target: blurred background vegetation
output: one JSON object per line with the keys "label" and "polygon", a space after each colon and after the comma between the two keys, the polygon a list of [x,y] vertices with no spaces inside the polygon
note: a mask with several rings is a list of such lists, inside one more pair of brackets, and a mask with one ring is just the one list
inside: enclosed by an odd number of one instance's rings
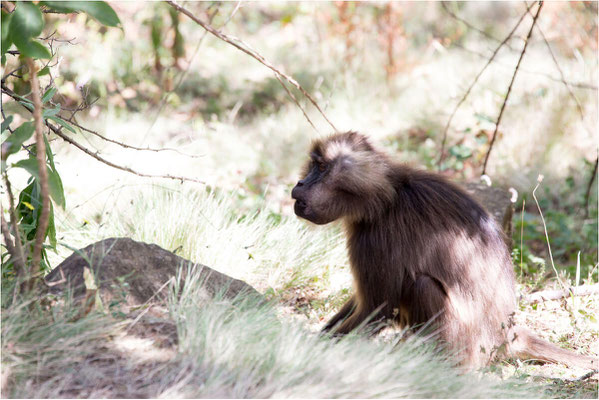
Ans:
{"label": "blurred background vegetation", "polygon": [[[50,68],[59,91],[51,101],[72,108],[84,101],[93,105],[76,115],[80,124],[115,140],[141,147],[174,147],[196,159],[172,152],[155,153],[126,150],[81,131],[75,136],[109,159],[142,171],[195,177],[226,191],[235,191],[247,207],[265,207],[275,214],[290,216],[289,190],[297,177],[309,141],[331,129],[296,91],[321,133],[314,132],[269,69],[209,34],[164,3],[113,3],[124,29],[108,29],[84,14],[47,14],[47,32],[69,42],[54,42],[58,63]],[[339,130],[357,129],[378,139],[401,159],[435,170],[443,129],[452,110],[500,40],[505,37],[525,8],[517,3],[253,3],[237,7],[236,3],[189,3],[191,11],[250,44],[266,58],[294,78],[315,97]],[[524,233],[525,272],[535,272],[540,259],[545,257],[544,235],[536,207],[530,195],[539,173],[545,176],[538,201],[547,214],[548,228],[559,264],[571,269],[580,250],[585,269],[597,263],[597,182],[592,185],[588,216],[584,210],[585,194],[597,154],[597,33],[596,2],[546,3],[538,23],[578,103],[568,91],[539,32],[534,33],[508,103],[487,173],[495,184],[518,189],[517,212],[526,198],[525,216],[515,215],[515,241],[519,247],[521,227]],[[440,169],[458,179],[476,179],[531,18],[527,19],[500,52],[457,113],[448,132],[448,154]],[[67,193],[69,215],[80,221],[104,218],[91,206],[106,201],[90,195],[129,177],[105,167],[58,139],[51,143]],[[9,56],[5,71],[14,69],[19,60]],[[16,82],[12,90],[24,94],[29,90]],[[3,108],[19,107],[3,98]],[[145,185],[144,180],[135,178],[136,184]]]}
{"label": "blurred background vegetation", "polygon": [[[121,21],[122,29],[110,29],[84,14],[45,14],[44,38],[52,35],[53,61],[46,76],[40,77],[43,88],[52,82],[58,89],[49,104],[61,104],[65,120],[82,103],[73,121],[112,140],[136,147],[174,150],[156,151],[128,149],[80,129],[68,135],[104,158],[144,173],[184,176],[204,181],[207,185],[138,177],[102,164],[51,134],[50,145],[65,189],[66,207],[54,210],[58,247],[47,255],[52,268],[73,250],[103,238],[120,235],[155,243],[249,283],[316,325],[341,305],[352,287],[340,227],[314,228],[294,218],[290,196],[311,139],[331,133],[331,128],[299,91],[289,87],[317,127],[313,129],[269,69],[210,34],[166,4],[145,2],[110,2]],[[242,39],[281,70],[295,78],[314,98],[339,130],[355,130],[368,134],[400,159],[463,181],[478,180],[495,124],[533,16],[528,15],[479,80],[455,116],[448,131],[447,156],[437,165],[444,128],[452,111],[483,66],[526,9],[523,2],[369,2],[283,3],[187,2],[184,6],[217,29]],[[597,2],[547,2],[543,8],[510,95],[487,170],[494,185],[518,190],[514,219],[514,263],[521,285],[538,288],[552,283],[556,277],[549,265],[545,232],[532,192],[541,173],[545,178],[536,193],[561,279],[573,279],[579,264],[581,281],[597,283],[597,115]],[[29,112],[3,93],[2,110],[14,116],[14,127],[31,118]],[[21,169],[7,168],[16,194],[26,187],[27,174]],[[24,96],[31,91],[26,80],[8,80],[4,83],[13,91]],[[20,60],[8,54],[2,75],[19,67]]]}

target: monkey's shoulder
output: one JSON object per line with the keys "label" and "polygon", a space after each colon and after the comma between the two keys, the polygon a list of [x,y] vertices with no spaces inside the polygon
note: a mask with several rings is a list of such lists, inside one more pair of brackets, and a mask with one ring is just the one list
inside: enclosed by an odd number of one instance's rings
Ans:
{"label": "monkey's shoulder", "polygon": [[396,165],[392,170],[391,180],[397,194],[395,207],[408,208],[412,210],[419,210],[421,214],[441,217],[444,221],[448,218],[458,220],[462,222],[467,221],[476,222],[493,220],[481,204],[461,187],[440,174],[403,165]]}

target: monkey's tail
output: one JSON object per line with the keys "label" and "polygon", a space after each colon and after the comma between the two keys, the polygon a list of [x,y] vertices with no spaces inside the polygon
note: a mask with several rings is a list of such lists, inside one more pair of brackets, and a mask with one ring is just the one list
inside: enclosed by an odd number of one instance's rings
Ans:
{"label": "monkey's tail", "polygon": [[509,354],[518,358],[525,359],[532,359],[555,363],[562,363],[571,366],[575,366],[594,370],[598,371],[598,358],[577,354],[573,352],[559,347],[549,342],[542,339],[524,327],[513,327],[508,338],[509,342],[508,347]]}

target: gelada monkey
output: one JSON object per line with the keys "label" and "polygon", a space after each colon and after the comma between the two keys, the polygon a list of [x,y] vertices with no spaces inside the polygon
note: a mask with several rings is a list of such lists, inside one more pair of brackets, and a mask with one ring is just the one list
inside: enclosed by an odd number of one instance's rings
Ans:
{"label": "gelada monkey", "polygon": [[343,335],[370,321],[373,332],[383,325],[372,323],[388,319],[402,326],[432,325],[440,342],[459,356],[462,364],[473,367],[484,366],[499,356],[529,358],[597,369],[597,359],[567,351],[541,339],[525,328],[513,325],[512,319],[516,306],[514,274],[509,250],[505,243],[502,230],[480,204],[463,190],[440,175],[416,169],[396,162],[373,146],[365,136],[355,132],[339,133],[314,143],[303,176],[292,191],[295,215],[317,224],[324,224],[340,219],[345,224],[351,270],[354,280],[354,295],[326,325],[324,330]]}

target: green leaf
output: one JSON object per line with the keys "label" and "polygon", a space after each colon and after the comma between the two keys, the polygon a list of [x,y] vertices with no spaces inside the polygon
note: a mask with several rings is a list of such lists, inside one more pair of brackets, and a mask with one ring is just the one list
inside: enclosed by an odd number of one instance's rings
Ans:
{"label": "green leaf", "polygon": [[[41,99],[42,103],[45,103],[51,99],[56,94],[57,90],[55,87],[51,87],[45,92]],[[38,72],[38,76],[40,75]]]}
{"label": "green leaf", "polygon": [[2,130],[0,134],[0,144],[5,142],[8,137],[10,136],[10,132],[7,130]]}
{"label": "green leaf", "polygon": [[21,160],[14,164],[13,163],[13,167],[22,168],[24,169],[32,175],[35,179],[39,180],[37,161],[35,158],[30,158],[22,160]]}
{"label": "green leaf", "polygon": [[42,114],[43,118],[48,118],[56,115],[61,110],[60,106],[56,106],[55,108],[49,109],[44,109]]}
{"label": "green leaf", "polygon": [[[47,167],[49,191],[50,196],[57,204],[64,208],[65,204],[64,189],[60,177],[56,171]],[[26,169],[39,183],[39,177],[37,159],[33,158],[30,158],[22,160],[12,165],[14,167]]]}
{"label": "green leaf", "polygon": [[44,1],[40,3],[60,12],[71,12],[82,11],[94,18],[104,25],[116,27],[121,23],[115,11],[105,2],[101,1]]}
{"label": "green leaf", "polygon": [[2,120],[1,128],[0,130],[3,131],[9,127],[13,120],[13,116],[11,115],[9,115],[3,122]]}
{"label": "green leaf", "polygon": [[19,40],[15,39],[15,43],[22,56],[38,59],[51,59],[52,55],[46,46],[41,43],[37,41],[32,39],[24,41],[20,39]]}
{"label": "green leaf", "polygon": [[49,74],[50,71],[48,66],[44,67],[43,69],[38,72],[38,77],[43,76]]}
{"label": "green leaf", "polygon": [[1,25],[1,54],[4,55],[8,50],[12,44],[12,41],[10,35],[10,23],[12,14],[10,14],[2,10],[1,13],[2,24]]}
{"label": "green leaf", "polygon": [[48,168],[48,180],[50,195],[56,204],[64,209],[66,204],[63,185],[60,176],[57,171],[52,169]]}
{"label": "green leaf", "polygon": [[44,143],[45,141],[46,154],[49,166],[54,170],[56,169],[54,162],[53,154],[48,140],[47,135],[43,135]]}
{"label": "green leaf", "polygon": [[59,117],[55,116],[51,116],[47,118],[57,123],[66,129],[72,132],[73,133],[77,133],[74,128],[65,121]]}
{"label": "green leaf", "polygon": [[3,150],[6,152],[1,156],[5,160],[8,156],[17,152],[21,149],[22,144],[31,137],[35,129],[33,122],[29,121],[22,124],[10,135],[6,141],[7,147],[3,146]]}
{"label": "green leaf", "polygon": [[53,207],[51,202],[50,205],[50,210],[48,224],[47,233],[47,237],[50,243],[50,246],[54,249],[56,249],[56,243],[57,245],[56,236],[56,231],[54,217],[54,212]]}
{"label": "green leaf", "polygon": [[17,41],[26,41],[31,38],[40,35],[44,26],[44,22],[42,14],[38,6],[31,2],[17,2],[15,11],[13,12],[10,24],[10,34],[15,43],[18,47]]}

